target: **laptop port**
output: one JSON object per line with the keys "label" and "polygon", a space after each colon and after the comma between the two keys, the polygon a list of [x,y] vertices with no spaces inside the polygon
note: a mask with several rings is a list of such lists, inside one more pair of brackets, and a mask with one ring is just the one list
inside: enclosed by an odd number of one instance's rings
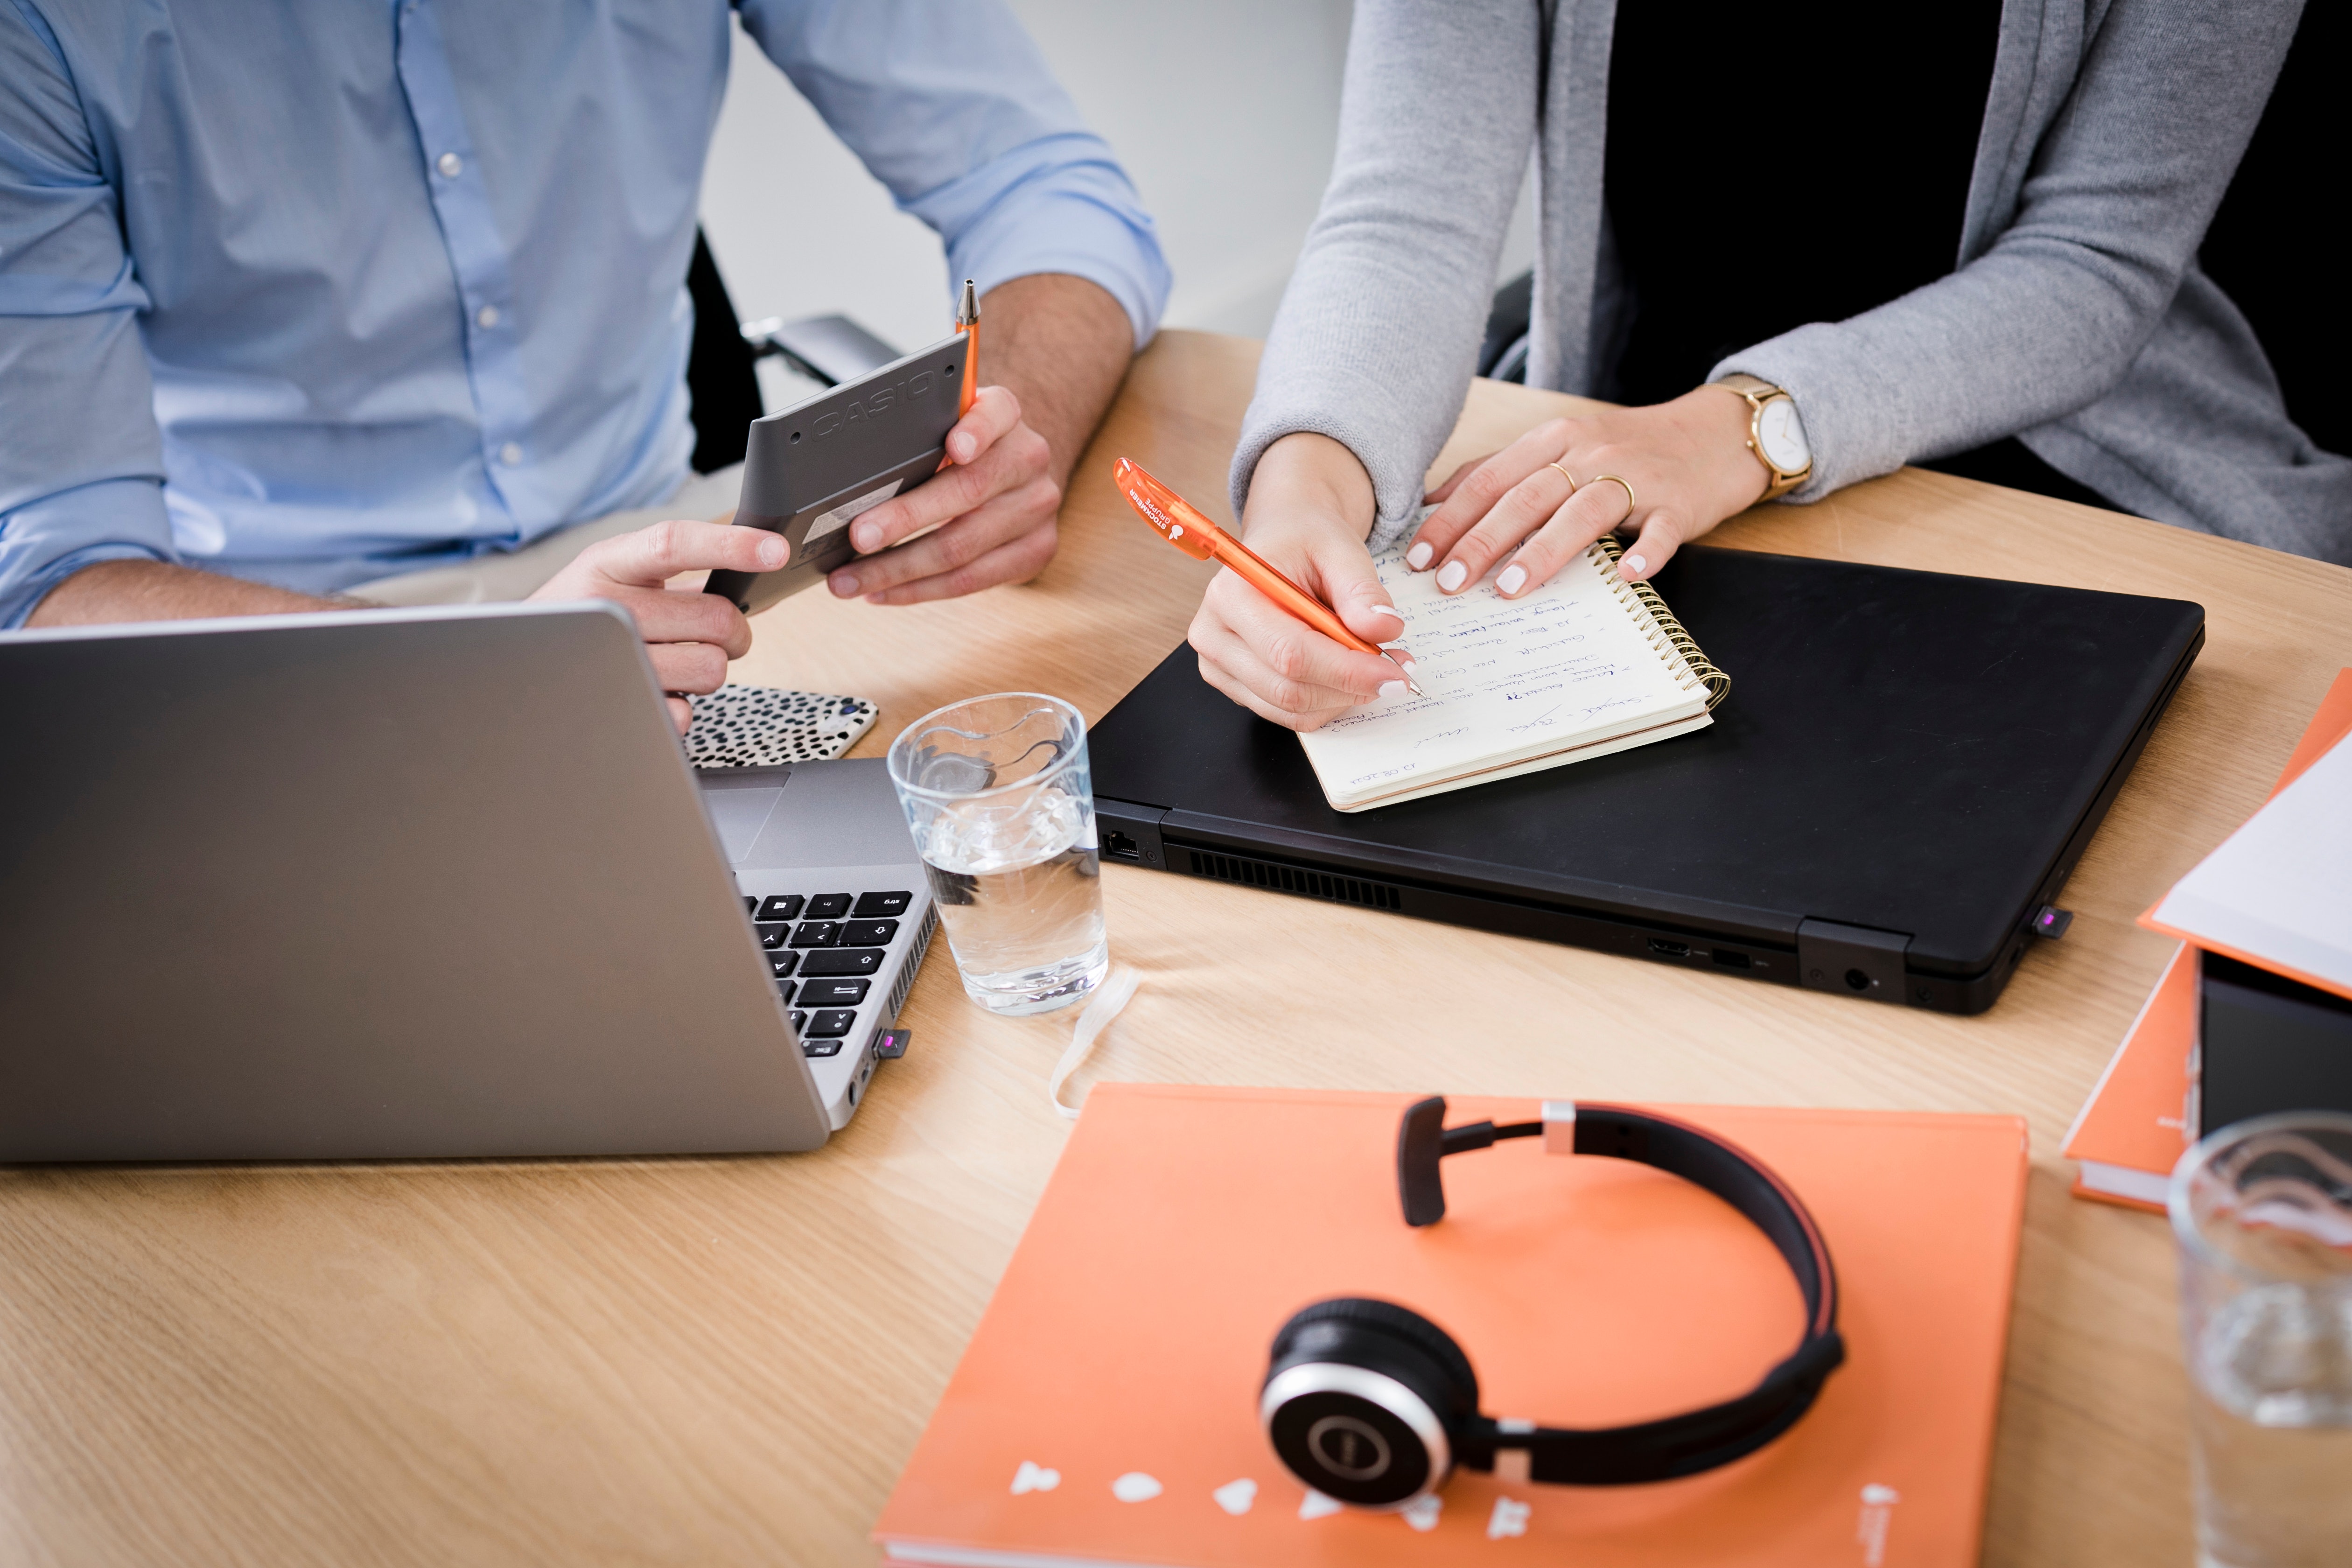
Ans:
{"label": "laptop port", "polygon": [[1651,952],[1658,955],[1675,958],[1687,958],[1690,954],[1691,949],[1688,943],[1653,938],[1648,940],[1648,946]]}
{"label": "laptop port", "polygon": [[1102,853],[1112,858],[1139,862],[1142,858],[1139,842],[1129,835],[1113,830],[1106,830],[1101,837]]}
{"label": "laptop port", "polygon": [[1745,970],[1751,967],[1751,959],[1747,953],[1718,948],[1713,951],[1712,959],[1716,965],[1733,969]]}

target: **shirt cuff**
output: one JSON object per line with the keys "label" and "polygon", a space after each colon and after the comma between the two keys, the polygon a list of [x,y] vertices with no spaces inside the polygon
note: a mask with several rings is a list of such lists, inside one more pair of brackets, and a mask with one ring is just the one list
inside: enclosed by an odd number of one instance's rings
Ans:
{"label": "shirt cuff", "polygon": [[908,204],[907,209],[948,237],[952,293],[970,277],[982,291],[1015,278],[1052,272],[1079,276],[1107,289],[1128,314],[1139,350],[1152,338],[1172,282],[1153,222],[1106,146],[1091,135],[1069,134],[1033,142]]}
{"label": "shirt cuff", "polygon": [[100,481],[53,495],[0,515],[0,630],[20,629],[49,591],[78,571],[99,562],[116,559],[177,560],[159,483],[142,479]]}

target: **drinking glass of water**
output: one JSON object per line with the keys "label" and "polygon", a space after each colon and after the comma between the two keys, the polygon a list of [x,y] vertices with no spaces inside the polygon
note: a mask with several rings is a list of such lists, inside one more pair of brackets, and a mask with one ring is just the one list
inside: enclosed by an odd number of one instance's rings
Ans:
{"label": "drinking glass of water", "polygon": [[981,697],[940,709],[911,724],[889,748],[889,768],[967,994],[989,1010],[1012,1016],[1045,1012],[1082,999],[1103,980],[1108,963],[1084,719],[1071,704],[1048,695],[1011,693]]}
{"label": "drinking glass of water", "polygon": [[2216,1131],[2185,1154],[2171,1178],[2168,1206],[2179,1252],[2185,1349],[2192,1387],[2193,1468],[2200,1568],[2309,1568],[2352,1563],[2352,1115],[2314,1110],[2259,1117]]}

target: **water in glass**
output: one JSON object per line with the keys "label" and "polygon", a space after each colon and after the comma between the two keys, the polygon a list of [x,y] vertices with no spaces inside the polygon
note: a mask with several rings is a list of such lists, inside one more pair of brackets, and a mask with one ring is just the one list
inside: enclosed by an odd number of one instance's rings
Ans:
{"label": "water in glass", "polygon": [[2184,1339],[2191,1385],[2192,1458],[2200,1568],[2305,1568],[2352,1564],[2352,1118],[2305,1111],[2249,1121],[2213,1134],[2185,1156],[2173,1183],[2172,1215],[2180,1244]]}

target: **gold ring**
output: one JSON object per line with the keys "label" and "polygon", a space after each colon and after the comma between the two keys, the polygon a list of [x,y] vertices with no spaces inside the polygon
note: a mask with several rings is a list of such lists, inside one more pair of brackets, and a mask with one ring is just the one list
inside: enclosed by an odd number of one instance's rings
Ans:
{"label": "gold ring", "polygon": [[1625,491],[1628,502],[1626,517],[1630,518],[1637,504],[1633,489],[1629,482],[1621,477],[1613,474],[1597,475],[1591,482],[1596,484],[1604,481],[1615,482]]}
{"label": "gold ring", "polygon": [[1571,497],[1581,487],[1572,475],[1556,461],[1547,465],[1558,471],[1570,484]]}

